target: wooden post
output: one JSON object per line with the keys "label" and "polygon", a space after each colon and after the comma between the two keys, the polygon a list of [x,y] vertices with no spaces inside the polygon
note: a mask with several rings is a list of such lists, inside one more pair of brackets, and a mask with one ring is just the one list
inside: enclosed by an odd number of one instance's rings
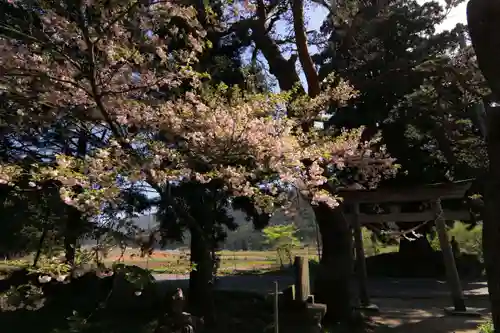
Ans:
{"label": "wooden post", "polygon": [[279,333],[279,294],[280,294],[279,290],[279,286],[277,281],[275,281],[274,303],[274,331],[275,333]]}
{"label": "wooden post", "polygon": [[301,256],[296,256],[294,265],[296,272],[295,276],[296,296],[295,300],[302,303],[306,302],[311,294],[310,286],[309,263],[308,258]]}
{"label": "wooden post", "polygon": [[[310,289],[309,261],[308,257],[300,256],[296,256],[294,260],[295,274],[295,295],[294,302],[296,303],[298,311],[293,313],[293,318],[287,321],[286,325],[290,325],[291,331],[305,333],[317,333],[322,332],[322,325],[321,325],[323,318],[326,313],[326,304],[315,304],[313,296]],[[286,328],[284,331],[288,331]]]}
{"label": "wooden post", "polygon": [[356,259],[356,269],[358,284],[360,302],[362,307],[366,307],[370,306],[370,301],[367,290],[367,272],[366,265],[363,242],[361,225],[358,217],[360,212],[359,211],[359,204],[355,202],[354,207],[354,217],[353,222],[354,236]]}
{"label": "wooden post", "polygon": [[440,244],[446,271],[447,280],[451,290],[454,308],[454,311],[465,312],[466,308],[462,289],[460,280],[456,266],[453,253],[446,230],[445,220],[441,204],[441,200],[437,199],[434,203],[434,207],[436,216],[435,222]]}

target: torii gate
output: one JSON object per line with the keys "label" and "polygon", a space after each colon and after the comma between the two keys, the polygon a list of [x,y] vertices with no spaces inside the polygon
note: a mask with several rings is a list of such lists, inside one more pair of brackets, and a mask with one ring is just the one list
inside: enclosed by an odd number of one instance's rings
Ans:
{"label": "torii gate", "polygon": [[[461,181],[430,185],[414,188],[365,190],[342,190],[338,195],[343,198],[344,204],[352,208],[352,213],[343,214],[351,225],[354,233],[354,243],[356,256],[357,274],[359,286],[359,299],[362,308],[371,309],[376,309],[370,302],[369,294],[367,288],[367,273],[361,229],[364,224],[392,222],[422,222],[434,219],[446,270],[447,282],[450,288],[453,304],[453,308],[444,309],[449,313],[468,315],[478,315],[466,310],[463,292],[452,249],[446,231],[446,220],[459,220],[463,221],[470,220],[471,215],[468,210],[442,210],[441,199],[459,199],[464,198],[466,192],[472,184],[472,180]],[[431,202],[432,209],[413,213],[402,213],[393,207],[390,214],[360,214],[360,204],[375,204],[392,203],[398,208],[398,204],[409,202],[420,202]]]}

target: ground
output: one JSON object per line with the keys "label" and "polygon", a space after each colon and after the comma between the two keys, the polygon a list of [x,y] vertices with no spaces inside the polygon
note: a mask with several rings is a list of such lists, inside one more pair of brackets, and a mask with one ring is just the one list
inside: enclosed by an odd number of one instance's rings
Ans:
{"label": "ground", "polygon": [[[427,279],[370,279],[368,287],[373,297],[372,301],[379,307],[380,312],[371,318],[376,327],[375,333],[468,333],[477,332],[477,326],[484,321],[488,314],[488,304],[486,283],[484,281],[463,283],[464,293],[467,298],[466,303],[468,307],[476,308],[482,317],[445,316],[443,309],[451,305],[451,299],[445,282]],[[265,295],[271,292],[274,287],[274,281],[278,281],[280,286],[287,286],[294,282],[292,277],[284,274],[276,275],[267,274],[253,275],[226,276],[219,279],[218,289],[237,291],[242,290],[255,292]],[[155,277],[167,285],[181,287],[187,287],[187,276],[159,274]]]}
{"label": "ground", "polygon": [[[370,278],[368,288],[373,301],[380,309],[380,313],[372,316],[373,326],[373,333],[411,333],[415,332],[428,333],[468,333],[477,332],[477,325],[486,319],[488,305],[486,285],[484,281],[474,282],[462,282],[468,306],[482,309],[480,318],[443,316],[443,308],[452,305],[446,283],[430,279],[406,279]],[[217,305],[223,310],[224,323],[227,327],[217,333],[234,332],[269,332],[269,323],[272,319],[272,310],[269,293],[273,291],[275,280],[283,290],[294,282],[290,271],[274,272],[279,268],[274,251],[231,252],[221,251],[221,274],[216,285],[219,290]],[[136,251],[127,251],[122,257],[116,252],[109,254],[105,261],[109,264],[119,259],[126,264],[131,264],[150,269],[161,287],[167,289],[178,287],[187,288],[189,266],[189,259],[186,253],[171,251],[158,251],[148,258],[141,258]],[[106,318],[106,323],[100,328],[76,332],[123,333],[151,332],[147,329],[143,330],[137,329],[143,315],[145,321],[151,321],[151,311],[146,309],[144,314],[135,313],[131,317],[120,313],[119,318],[120,325],[111,329],[103,328],[112,325],[113,319]],[[30,322],[37,327],[37,333],[52,333],[56,331],[41,329],[42,324],[52,325],[44,321],[24,314],[13,319],[18,325]],[[294,255],[302,255],[316,260],[315,249],[296,250]],[[261,296],[255,298],[249,297],[241,291],[254,293]],[[123,318],[130,318],[132,322],[126,322]],[[22,328],[16,332],[25,332]]]}
{"label": "ground", "polygon": [[478,300],[469,300],[468,305],[482,308],[480,311],[483,317],[468,317],[450,316],[444,315],[443,308],[450,305],[450,301],[445,299],[429,299],[425,300],[405,299],[374,299],[373,302],[379,306],[381,310],[380,314],[372,317],[373,321],[380,325],[375,331],[377,333],[460,333],[469,333],[478,332],[477,326],[484,321],[489,312],[486,309],[488,303],[486,299]]}

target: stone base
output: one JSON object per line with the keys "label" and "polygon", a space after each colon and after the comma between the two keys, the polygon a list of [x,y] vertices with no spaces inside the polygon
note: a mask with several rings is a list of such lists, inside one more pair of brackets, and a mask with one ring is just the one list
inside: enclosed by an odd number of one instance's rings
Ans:
{"label": "stone base", "polygon": [[455,310],[455,307],[448,307],[443,309],[446,315],[454,316],[471,317],[480,317],[482,316],[481,312],[486,310],[483,308],[474,308],[468,307],[467,306],[466,311],[463,311]]}
{"label": "stone base", "polygon": [[322,328],[321,323],[323,318],[326,313],[326,305],[322,304],[300,303],[296,303],[297,307],[285,309],[280,307],[281,314],[280,319],[280,332],[297,333],[322,333]]}
{"label": "stone base", "polygon": [[359,305],[354,308],[363,312],[372,313],[377,313],[380,311],[378,306],[375,304],[370,304],[366,305]]}
{"label": "stone base", "polygon": [[307,312],[313,317],[318,319],[319,317],[319,321],[320,323],[326,313],[327,309],[326,305],[324,304],[317,303],[311,304],[312,303],[307,303],[306,306]]}

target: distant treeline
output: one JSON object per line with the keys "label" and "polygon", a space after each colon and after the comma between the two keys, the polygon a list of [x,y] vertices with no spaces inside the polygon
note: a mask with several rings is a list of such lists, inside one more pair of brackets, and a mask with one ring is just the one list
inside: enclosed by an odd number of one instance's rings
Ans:
{"label": "distant treeline", "polygon": [[[236,230],[227,232],[227,237],[225,241],[221,246],[222,249],[233,250],[266,250],[270,247],[265,243],[265,239],[262,232],[254,229],[253,223],[245,220],[240,214],[235,214],[235,220],[239,226]],[[302,245],[309,245],[316,246],[317,235],[315,225],[306,212],[300,216],[296,217],[292,220],[281,214],[276,214],[271,220],[271,224],[285,224],[294,223],[298,229],[297,236]],[[134,219],[134,224],[145,230],[152,229],[157,225],[154,216],[142,216]],[[182,242],[178,242],[167,244],[166,248],[171,249],[175,249],[181,247],[189,247],[190,238],[187,232]]]}

